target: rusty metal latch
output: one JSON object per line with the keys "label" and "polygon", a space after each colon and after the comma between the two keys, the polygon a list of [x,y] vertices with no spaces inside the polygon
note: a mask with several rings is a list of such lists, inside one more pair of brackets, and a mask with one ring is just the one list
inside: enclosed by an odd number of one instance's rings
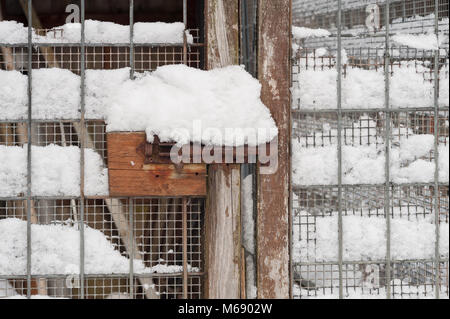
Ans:
{"label": "rusty metal latch", "polygon": [[[155,164],[173,164],[178,168],[183,168],[183,163],[173,163],[171,157],[171,152],[176,143],[174,142],[161,142],[158,136],[154,134],[153,143],[150,143],[146,141],[141,143],[136,149],[136,151],[144,156],[144,165]],[[254,148],[249,148],[247,145],[239,147],[229,147],[221,146],[220,153],[223,160],[215,164],[226,164],[226,152],[231,150],[233,161],[232,163],[237,163],[238,153],[242,154],[242,162],[238,163],[249,163],[249,159],[253,159],[252,163],[256,163],[256,158],[261,147],[265,153],[270,152],[270,143],[266,143],[265,145],[260,145],[258,149]],[[191,142],[189,155],[192,162],[194,152],[193,150],[194,146]],[[205,145],[201,145],[200,154],[203,154]],[[215,149],[211,149],[210,154],[213,158]],[[264,163],[263,166],[268,166],[270,163]],[[179,149],[178,154],[180,156],[181,149]]]}
{"label": "rusty metal latch", "polygon": [[153,143],[144,142],[139,145],[136,150],[139,153],[143,154],[145,158],[143,163],[147,165],[150,164],[172,164],[170,156],[171,149],[176,144],[172,142],[161,142],[158,136],[154,135]]}

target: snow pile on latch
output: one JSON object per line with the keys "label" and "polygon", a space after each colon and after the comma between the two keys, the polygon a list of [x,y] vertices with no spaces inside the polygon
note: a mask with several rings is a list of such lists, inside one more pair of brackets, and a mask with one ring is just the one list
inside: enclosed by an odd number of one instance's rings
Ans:
{"label": "snow pile on latch", "polygon": [[[294,107],[297,101],[301,101],[301,109],[337,109],[337,72],[335,68],[322,69],[320,65],[315,67],[311,66],[302,68],[293,81],[297,84],[292,88]],[[390,79],[390,102],[392,108],[409,108],[430,107],[434,106],[434,87],[432,82],[424,80],[424,73],[431,71],[419,65],[415,67],[414,62],[402,64],[402,67],[393,67],[393,73]],[[385,94],[384,73],[382,69],[377,70],[367,70],[355,68],[347,68],[342,80],[342,109],[368,109],[383,108],[385,103]],[[445,68],[440,71],[441,82],[440,89],[439,105],[443,107],[448,106],[449,89],[448,84],[448,74]]]}
{"label": "snow pile on latch", "polygon": [[[251,145],[269,142],[277,135],[277,129],[269,111],[260,98],[261,84],[240,66],[234,66],[206,71],[191,68],[180,64],[160,67],[155,71],[136,75],[136,80],[129,80],[129,68],[114,70],[86,70],[86,119],[106,119],[108,131],[147,131],[149,138],[157,134],[162,141],[173,141],[185,144],[191,142],[201,142],[205,144],[239,146],[247,143]],[[76,119],[80,117],[80,77],[66,70],[54,68],[48,69],[33,70],[33,106],[32,110],[34,119]],[[0,71],[0,97],[3,102],[0,106],[0,119],[27,119],[27,77],[16,71]],[[201,132],[195,135],[196,130]]]}
{"label": "snow pile on latch", "polygon": [[332,34],[328,31],[329,30],[317,28],[319,29],[314,29],[303,27],[299,27],[293,26],[292,28],[292,32],[293,36],[295,39],[316,38],[324,37],[328,37]]}
{"label": "snow pile on latch", "polygon": [[[434,181],[435,163],[430,157],[434,149],[434,135],[415,135],[408,138],[401,138],[397,146],[392,146],[390,157],[391,161],[390,168],[391,181],[397,183],[426,183]],[[293,183],[297,185],[338,185],[338,161],[337,146],[309,147],[302,147],[298,142],[293,141]],[[342,149],[343,184],[381,184],[385,182],[385,145],[345,145]],[[439,146],[439,182],[449,182],[449,144]]]}
{"label": "snow pile on latch", "polygon": [[[371,260],[384,260],[386,253],[386,218],[375,217],[343,216],[343,258],[348,261]],[[433,217],[428,220],[408,220],[404,218],[392,218],[391,223],[391,258],[396,260],[425,259],[434,258],[435,250],[435,225],[430,221]],[[308,240],[296,241],[294,252],[294,260],[327,261],[337,261],[339,249],[338,244],[338,222],[337,213],[333,212],[333,217],[315,217],[315,232],[308,234]],[[448,257],[449,249],[449,223],[441,223],[440,228],[440,252],[442,257]]]}
{"label": "snow pile on latch", "polygon": [[[36,274],[79,274],[80,250],[80,233],[77,228],[66,225],[40,225],[32,224],[31,229],[33,239],[32,244],[32,266],[31,273]],[[85,274],[125,274],[129,272],[130,260],[121,255],[102,232],[86,226],[84,231],[85,241]],[[0,232],[3,238],[0,242],[0,275],[21,275],[26,274],[27,257],[26,238],[27,222],[13,218],[0,220]],[[171,266],[162,264],[152,267],[146,267],[141,260],[133,260],[135,273],[177,273],[182,271],[182,266]],[[189,272],[199,272],[196,267],[188,267]]]}
{"label": "snow pile on latch", "polygon": [[[183,34],[185,31],[185,25],[180,22],[171,23],[157,22],[139,23],[134,24],[134,34],[133,41],[136,43],[178,44],[183,43]],[[91,20],[85,20],[85,43],[104,43],[108,44],[117,43],[121,43],[125,44],[130,42],[130,29],[128,25],[121,25],[110,22]],[[53,28],[44,35],[40,35],[33,29],[32,39],[33,43],[79,43],[81,40],[81,23],[69,23],[62,26]],[[14,21],[0,21],[0,43],[7,43],[12,44],[27,43],[28,37],[28,29],[21,23]],[[188,35],[188,42],[192,44],[193,40],[191,35]]]}
{"label": "snow pile on latch", "polygon": [[[37,196],[80,196],[80,149],[74,146],[64,147],[53,145],[44,147],[32,146],[32,195]],[[27,152],[26,147],[10,146],[0,146],[0,157],[3,163],[0,167],[0,196],[6,197],[26,194],[27,186]],[[108,171],[104,166],[103,162],[99,154],[90,149],[85,149],[85,195],[92,196],[108,195]]]}

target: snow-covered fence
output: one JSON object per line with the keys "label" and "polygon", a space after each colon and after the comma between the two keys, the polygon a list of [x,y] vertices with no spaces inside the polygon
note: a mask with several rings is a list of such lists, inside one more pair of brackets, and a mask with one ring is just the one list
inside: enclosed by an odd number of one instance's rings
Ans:
{"label": "snow-covered fence", "polygon": [[[84,218],[85,232],[85,298],[105,298],[112,295],[121,294],[121,298],[145,298],[147,290],[155,288],[162,298],[174,299],[183,296],[183,283],[180,275],[183,271],[183,266],[182,203],[182,198],[153,199],[145,198],[122,199],[90,198],[85,200],[85,214]],[[73,202],[69,199],[40,199],[35,201],[33,208],[37,219],[32,226],[32,277],[37,287],[33,287],[33,295],[47,295],[52,297],[81,298],[79,272],[80,261],[79,198]],[[11,287],[7,295],[18,294],[26,296],[26,223],[26,206],[22,200],[7,201],[0,209],[0,228],[3,238],[0,248],[2,258],[0,262],[1,279]],[[190,226],[187,238],[189,281],[189,298],[197,298],[201,296],[201,274],[202,262],[200,230],[202,226],[203,201],[199,199],[191,199],[187,207],[187,222]],[[134,275],[130,278],[130,243],[124,240],[124,225],[121,229],[117,224],[125,225],[132,221],[129,231],[135,236],[134,248],[139,255],[134,257],[133,268]],[[123,212],[119,220],[111,218],[112,206]],[[131,281],[136,288],[134,295],[130,293]],[[151,279],[147,284],[142,284],[142,278]],[[4,296],[4,292],[0,287],[0,293]]]}
{"label": "snow-covered fence", "polygon": [[[34,20],[32,1],[28,0],[27,15],[31,29],[13,21],[0,21],[0,82],[2,89],[0,104],[0,232],[2,239],[0,247],[0,297],[23,298],[198,298],[202,297],[203,265],[201,233],[205,202],[204,198],[110,198],[106,186],[101,193],[88,192],[89,184],[98,190],[107,183],[106,123],[98,114],[89,111],[90,106],[98,105],[111,85],[119,86],[122,79],[134,79],[138,72],[154,71],[159,66],[183,63],[196,68],[203,68],[201,33],[199,29],[187,30],[186,1],[184,1],[184,23],[134,23],[129,15],[132,28],[107,22],[85,20],[82,14],[81,24],[70,24],[52,29],[40,29],[40,21]],[[130,13],[134,2],[130,0]],[[39,114],[41,107],[47,110]],[[84,0],[80,9],[84,10]]]}
{"label": "snow-covered fence", "polygon": [[[297,21],[303,25],[293,30],[292,109],[292,199],[293,241],[292,245],[293,283],[293,297],[299,298],[448,298],[448,252],[449,176],[448,1],[298,1]],[[365,23],[374,6],[378,8],[380,28],[372,31]],[[391,23],[386,28],[387,14]]]}

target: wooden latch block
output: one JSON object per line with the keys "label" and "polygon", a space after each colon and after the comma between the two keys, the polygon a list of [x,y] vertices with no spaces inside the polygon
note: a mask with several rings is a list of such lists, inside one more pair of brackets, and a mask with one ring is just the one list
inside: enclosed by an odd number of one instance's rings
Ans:
{"label": "wooden latch block", "polygon": [[188,164],[178,167],[171,163],[170,158],[170,150],[173,144],[169,143],[160,143],[158,138],[153,144],[147,143],[145,132],[113,132],[107,134],[108,165],[109,171],[109,184],[110,196],[115,197],[140,196],[206,196],[206,180],[207,172],[205,164]]}

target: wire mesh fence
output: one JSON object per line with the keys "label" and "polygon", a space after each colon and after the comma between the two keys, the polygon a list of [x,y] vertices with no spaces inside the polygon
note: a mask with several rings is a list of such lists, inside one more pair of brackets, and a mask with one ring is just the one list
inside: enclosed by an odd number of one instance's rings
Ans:
{"label": "wire mesh fence", "polygon": [[[200,298],[202,290],[202,248],[201,233],[204,210],[204,200],[200,198],[189,198],[184,212],[182,198],[99,198],[85,200],[85,214],[84,218],[86,259],[85,268],[85,298],[149,298],[148,290],[153,290],[156,296],[163,299],[182,298]],[[80,200],[76,198],[72,199],[59,199],[37,198],[32,200],[31,229],[33,238],[31,245],[33,252],[31,256],[32,269],[31,294],[36,297],[67,298],[81,298],[78,270],[80,251],[79,243]],[[25,274],[26,252],[26,233],[17,231],[27,222],[26,201],[22,200],[0,201],[0,224],[5,223],[1,227],[10,227],[15,234],[4,234],[4,248],[10,256],[2,261],[2,269],[5,273],[0,274],[0,297],[26,297],[28,285]],[[14,256],[16,265],[9,264]],[[183,223],[183,214],[186,214],[186,224]],[[132,270],[130,262],[131,256],[134,261]],[[187,282],[183,279],[184,271],[187,276]],[[73,237],[67,236],[67,232],[72,232]],[[182,235],[186,227],[186,238]],[[103,245],[102,249],[97,249],[98,245]],[[16,266],[19,259],[20,267]],[[66,268],[72,263],[73,267]]]}
{"label": "wire mesh fence", "polygon": [[[82,36],[81,43],[58,43],[58,39],[63,38],[63,29],[34,29],[35,33],[53,39],[52,43],[33,43],[33,36],[28,43],[16,44],[0,44],[0,70],[17,71],[28,76],[29,86],[33,89],[28,91],[28,116],[0,120],[0,147],[18,146],[24,149],[56,145],[66,148],[72,146],[80,150],[79,169],[80,181],[80,196],[40,196],[32,194],[29,183],[24,192],[11,197],[0,197],[0,227],[16,231],[4,235],[6,241],[2,247],[15,253],[8,256],[17,258],[20,265],[13,268],[10,259],[0,260],[0,297],[21,298],[154,299],[201,298],[203,283],[202,226],[205,202],[204,198],[110,198],[106,196],[84,196],[83,185],[87,178],[84,169],[85,153],[92,151],[100,156],[103,169],[108,165],[107,152],[106,125],[103,119],[86,117],[86,70],[112,70],[129,67],[132,80],[135,72],[155,71],[156,67],[173,64],[184,64],[201,70],[204,66],[202,33],[200,29],[185,30],[193,39],[179,44],[131,43],[106,44],[102,43],[85,43]],[[53,116],[37,119],[31,115],[34,82],[30,81],[34,70],[56,68],[68,70],[80,77],[80,117],[60,118]],[[33,25],[32,16],[33,1],[29,0],[27,16],[29,25]],[[27,156],[27,177],[31,178],[31,166],[35,163],[32,156]],[[184,22],[187,26],[187,1],[183,1]],[[130,24],[133,23],[133,1],[130,0]],[[80,1],[81,12],[84,12],[84,1]],[[81,24],[86,23],[82,13]]]}
{"label": "wire mesh fence", "polygon": [[[292,185],[293,240],[292,244],[293,298],[448,298],[448,167],[447,159],[449,136],[448,83],[448,1],[340,1],[294,1],[294,26],[329,30],[329,36],[323,36],[323,30],[300,29],[294,32],[292,71],[293,94],[292,99]],[[409,46],[393,41],[394,34],[403,33],[411,34],[439,34],[439,50]],[[423,97],[410,100],[417,88],[424,89],[417,96]]]}
{"label": "wire mesh fence", "polygon": [[[202,52],[204,45],[201,41],[199,29],[191,29],[187,31],[193,37],[193,42],[187,45],[187,61],[185,61],[183,44],[132,44],[133,52],[131,55],[129,44],[86,44],[83,51],[85,59],[84,65],[85,69],[96,69],[105,70],[125,68],[133,66],[136,72],[154,71],[157,67],[172,64],[180,64],[185,63],[191,67],[198,68],[204,68]],[[39,43],[32,47],[31,62],[32,69],[50,68],[55,67],[69,70],[78,75],[81,73],[81,57],[82,49],[80,44],[72,43]],[[0,50],[0,69],[7,70],[15,70],[26,73],[28,69],[28,52],[27,43],[22,44],[2,44],[2,50]],[[43,32],[52,32],[47,30]]]}
{"label": "wire mesh fence", "polygon": [[[86,275],[84,286],[84,299],[146,299],[145,287],[139,286],[142,275],[131,280],[128,276],[112,275],[108,276],[92,275]],[[56,299],[81,299],[80,283],[75,276],[46,276],[32,276],[31,298],[42,299],[49,297]],[[145,275],[153,282],[150,288],[157,290],[159,299],[179,299],[183,298],[183,287],[182,278],[177,275],[157,275],[151,276]],[[10,276],[6,279],[0,279],[0,298],[22,299],[27,293],[28,288],[27,283],[27,279],[22,276]],[[187,295],[189,299],[199,299],[202,295],[202,276],[190,276],[188,280],[189,291]],[[130,287],[135,287],[134,290]]]}
{"label": "wire mesh fence", "polygon": [[[362,47],[377,50],[383,55],[386,29],[386,12],[389,16],[389,33],[393,35],[398,33],[411,34],[423,34],[434,33],[436,16],[440,34],[447,36],[442,37],[442,43],[448,47],[448,35],[449,31],[448,16],[449,4],[448,0],[439,0],[437,5],[434,0],[389,0],[389,10],[385,10],[388,2],[384,0],[374,1],[350,1],[342,1],[341,18],[342,45],[348,48],[352,47],[358,49]],[[328,29],[335,37],[337,33],[338,0],[323,0],[319,1],[294,1],[293,24],[304,27]],[[314,38],[305,39],[306,47],[310,48],[327,46],[336,49],[337,43],[335,38],[322,39]]]}

